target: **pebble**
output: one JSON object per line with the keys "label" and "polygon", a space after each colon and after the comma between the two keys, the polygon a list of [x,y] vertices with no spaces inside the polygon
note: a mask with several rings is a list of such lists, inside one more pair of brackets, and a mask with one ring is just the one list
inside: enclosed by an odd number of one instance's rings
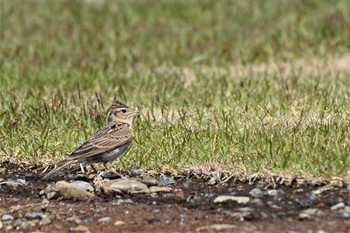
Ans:
{"label": "pebble", "polygon": [[0,184],[4,184],[8,186],[16,188],[16,187],[25,185],[26,184],[26,180],[22,179],[18,179],[14,180],[10,179],[6,181],[1,183]]}
{"label": "pebble", "polygon": [[212,224],[214,225],[203,226],[196,228],[196,232],[207,232],[220,231],[232,229],[236,228],[236,225],[228,224]]}
{"label": "pebble", "polygon": [[62,199],[72,199],[78,201],[83,201],[90,200],[95,198],[95,196],[94,194],[87,191],[80,187],[78,187],[67,182],[63,181],[60,181],[56,183],[56,187],[59,191],[60,195],[64,198]]}
{"label": "pebble", "polygon": [[239,204],[245,204],[249,202],[250,198],[245,196],[231,196],[221,195],[223,196],[219,196],[214,199],[214,203],[219,203],[227,201],[234,201],[238,203]]}
{"label": "pebble", "polygon": [[337,204],[332,206],[331,209],[331,210],[335,210],[340,209],[345,207],[345,204],[342,202],[341,202]]}
{"label": "pebble", "polygon": [[0,231],[3,227],[3,223],[4,222],[0,221]]}
{"label": "pebble", "polygon": [[23,207],[20,205],[14,205],[9,208],[13,211],[17,211],[21,209]]}
{"label": "pebble", "polygon": [[22,229],[25,229],[27,227],[27,223],[21,219],[19,218],[15,220],[13,224],[14,227],[18,227]]}
{"label": "pebble", "polygon": [[259,188],[256,188],[252,189],[249,193],[251,196],[259,198],[264,196],[264,194]]}
{"label": "pebble", "polygon": [[41,225],[49,225],[51,223],[51,219],[47,217],[43,218],[39,223]]}
{"label": "pebble", "polygon": [[38,219],[40,220],[45,218],[46,216],[46,215],[40,212],[30,212],[25,214],[25,218],[30,219]]}
{"label": "pebble", "polygon": [[134,202],[130,199],[119,199],[117,200],[112,202],[112,205],[116,205],[129,204],[133,203]]}
{"label": "pebble", "polygon": [[98,219],[98,222],[107,223],[105,222],[109,222],[113,219],[110,217],[105,217]]}
{"label": "pebble", "polygon": [[78,180],[77,181],[71,182],[71,184],[84,189],[85,190],[89,192],[93,192],[92,193],[94,192],[94,188],[87,182]]}
{"label": "pebble", "polygon": [[267,190],[267,195],[270,196],[277,196],[278,195],[278,191],[274,189],[270,190]]}
{"label": "pebble", "polygon": [[90,233],[90,231],[88,227],[83,225],[79,225],[77,226],[72,229],[74,231],[72,232],[81,233]]}
{"label": "pebble", "polygon": [[254,198],[251,202],[251,203],[256,205],[257,206],[263,206],[264,204],[260,198]]}
{"label": "pebble", "polygon": [[345,206],[344,209],[339,210],[338,214],[343,218],[350,218],[350,206]]}
{"label": "pebble", "polygon": [[176,182],[173,178],[165,176],[163,176],[158,180],[158,184],[172,185],[176,183]]}
{"label": "pebble", "polygon": [[149,188],[150,192],[154,193],[159,192],[171,192],[172,190],[172,188],[168,187],[160,187],[156,186],[152,186]]}
{"label": "pebble", "polygon": [[8,214],[4,214],[1,219],[3,221],[11,221],[15,218],[13,216]]}
{"label": "pebble", "polygon": [[148,193],[149,191],[148,186],[140,182],[132,180],[119,179],[117,180],[112,180],[104,183],[103,185],[103,189],[106,194],[112,195],[119,194],[121,191],[127,193]]}
{"label": "pebble", "polygon": [[139,168],[135,168],[137,169],[131,169],[130,172],[131,174],[136,176],[137,175],[141,175],[143,173],[143,169]]}
{"label": "pebble", "polygon": [[115,226],[120,226],[125,224],[125,222],[120,220],[119,220],[115,222],[114,223]]}
{"label": "pebble", "polygon": [[216,177],[211,177],[207,183],[207,184],[212,185],[214,185],[218,183],[218,178]]}
{"label": "pebble", "polygon": [[325,214],[320,210],[316,208],[308,208],[310,209],[306,209],[302,211],[299,215],[299,219],[311,219],[313,217],[320,217]]}

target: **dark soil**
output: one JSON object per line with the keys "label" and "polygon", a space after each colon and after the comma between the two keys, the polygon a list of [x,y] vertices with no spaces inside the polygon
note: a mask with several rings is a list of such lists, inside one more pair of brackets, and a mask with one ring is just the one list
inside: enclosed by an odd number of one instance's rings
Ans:
{"label": "dark soil", "polygon": [[[15,219],[24,219],[26,213],[33,212],[40,212],[49,216],[51,223],[47,225],[34,224],[23,229],[11,227],[13,222],[3,222],[2,232],[68,232],[73,231],[74,227],[81,225],[88,227],[91,232],[319,232],[350,232],[350,219],[341,217],[337,211],[331,210],[332,206],[341,202],[349,204],[349,194],[346,187],[335,187],[319,194],[315,200],[301,204],[301,200],[308,198],[317,187],[305,184],[301,186],[293,185],[289,187],[283,186],[273,187],[278,193],[277,197],[266,195],[260,198],[260,205],[253,202],[254,198],[248,193],[257,186],[265,191],[263,184],[257,181],[252,184],[231,180],[225,183],[212,186],[207,184],[207,180],[195,178],[178,178],[176,185],[169,186],[174,190],[170,193],[126,195],[118,198],[107,196],[103,194],[99,195],[96,199],[90,202],[78,202],[71,200],[51,200],[46,205],[42,202],[44,198],[39,196],[39,192],[54,181],[40,181],[41,173],[34,167],[17,165],[3,162],[0,166],[0,179],[4,180],[21,178],[27,181],[26,185],[15,188],[5,185],[0,185],[0,219],[5,214],[11,214]],[[247,204],[237,204],[236,202],[214,203],[215,197],[225,194],[239,196],[249,196],[252,200]],[[322,215],[304,219],[299,218],[301,211],[310,208],[316,208],[322,211]],[[206,228],[201,228],[214,224],[231,224],[231,228],[218,230]],[[110,222],[98,222],[102,217],[111,217]],[[245,214],[244,207],[252,208],[249,214]],[[122,225],[113,225],[117,221],[124,221]],[[17,210],[13,211],[13,206],[22,206]],[[126,203],[126,199],[130,199],[133,203]]]}

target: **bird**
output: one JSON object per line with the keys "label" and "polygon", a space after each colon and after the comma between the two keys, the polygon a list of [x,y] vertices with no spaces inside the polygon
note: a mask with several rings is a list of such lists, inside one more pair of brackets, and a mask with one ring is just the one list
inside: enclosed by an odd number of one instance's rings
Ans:
{"label": "bird", "polygon": [[85,162],[91,165],[94,170],[96,171],[92,164],[95,163],[103,163],[105,168],[114,174],[123,177],[123,175],[111,167],[111,162],[123,154],[125,150],[129,147],[133,139],[133,134],[132,125],[136,117],[140,115],[140,109],[131,109],[125,104],[117,100],[112,102],[108,116],[108,124],[104,127],[97,131],[90,137],[79,147],[75,150],[64,160],[59,163],[56,168],[55,168],[45,175],[42,179],[47,179],[55,173],[68,166],[77,163],[83,163]]}

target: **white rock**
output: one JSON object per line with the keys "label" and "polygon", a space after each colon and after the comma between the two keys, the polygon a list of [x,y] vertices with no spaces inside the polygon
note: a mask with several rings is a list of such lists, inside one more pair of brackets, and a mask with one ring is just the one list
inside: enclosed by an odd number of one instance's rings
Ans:
{"label": "white rock", "polygon": [[107,182],[103,184],[103,189],[105,193],[114,195],[116,193],[120,193],[120,191],[128,193],[146,193],[150,192],[150,191],[146,185],[140,182],[132,180],[118,179],[120,180],[112,180]]}
{"label": "white rock", "polygon": [[249,193],[250,195],[254,197],[259,197],[257,198],[264,196],[264,194],[259,188],[256,188],[252,189]]}
{"label": "white rock", "polygon": [[206,232],[219,231],[232,229],[236,228],[236,225],[226,224],[212,224],[214,225],[204,226],[196,228],[196,232]]}
{"label": "white rock", "polygon": [[221,195],[223,196],[219,196],[214,199],[214,203],[219,203],[227,201],[234,201],[238,203],[239,204],[245,204],[249,202],[250,198],[245,196],[233,196]]}
{"label": "white rock", "polygon": [[335,210],[340,209],[345,207],[345,204],[342,202],[341,202],[337,204],[332,206],[331,209],[331,210]]}
{"label": "white rock", "polygon": [[110,217],[104,217],[99,219],[98,218],[98,222],[103,222],[101,223],[109,222],[113,219]]}
{"label": "white rock", "polygon": [[125,222],[123,221],[117,220],[119,221],[114,222],[115,227],[116,226],[120,226],[125,224]]}

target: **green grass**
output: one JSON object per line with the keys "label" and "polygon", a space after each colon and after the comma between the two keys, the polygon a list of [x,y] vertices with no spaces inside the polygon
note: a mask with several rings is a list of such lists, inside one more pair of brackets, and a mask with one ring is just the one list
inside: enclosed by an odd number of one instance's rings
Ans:
{"label": "green grass", "polygon": [[17,163],[54,163],[63,159],[91,134],[105,123],[108,106],[115,96],[129,104],[144,106],[144,113],[135,126],[135,141],[129,152],[113,164],[127,170],[135,166],[152,170],[182,172],[190,169],[225,170],[236,173],[270,172],[284,174],[297,174],[317,177],[346,176],[350,165],[350,101],[350,56],[350,1],[256,0],[223,1],[189,0],[148,1],[144,0],[116,1],[91,0],[87,1],[35,1],[1,0],[0,8],[0,161],[10,160]]}

